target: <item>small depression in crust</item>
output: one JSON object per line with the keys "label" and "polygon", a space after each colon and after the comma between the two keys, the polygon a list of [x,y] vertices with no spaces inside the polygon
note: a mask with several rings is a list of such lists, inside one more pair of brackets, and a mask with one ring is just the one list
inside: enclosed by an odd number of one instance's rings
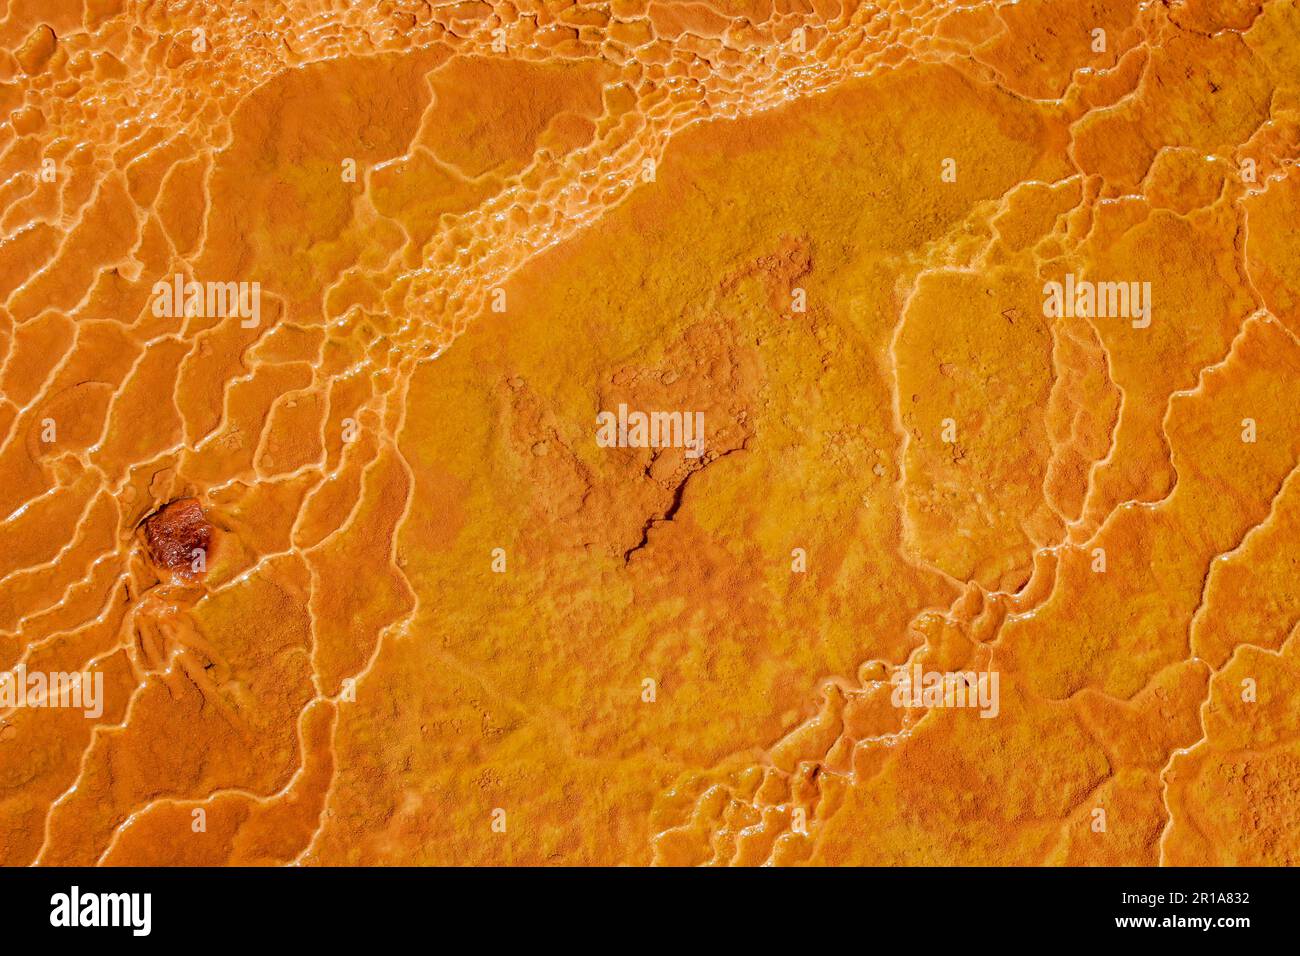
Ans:
{"label": "small depression in crust", "polygon": [[205,574],[208,552],[213,536],[213,526],[207,519],[200,503],[196,498],[188,497],[170,501],[142,521],[141,530],[148,558],[162,576],[189,582],[197,580]]}

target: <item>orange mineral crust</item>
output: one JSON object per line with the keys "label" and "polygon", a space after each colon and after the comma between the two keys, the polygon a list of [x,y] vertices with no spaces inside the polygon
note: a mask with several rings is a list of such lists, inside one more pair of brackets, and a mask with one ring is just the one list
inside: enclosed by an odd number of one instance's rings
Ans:
{"label": "orange mineral crust", "polygon": [[[1300,8],[1293,0],[936,2],[563,2],[0,0],[0,864],[1297,865],[1300,855]],[[24,695],[17,674],[102,678],[97,705]]]}

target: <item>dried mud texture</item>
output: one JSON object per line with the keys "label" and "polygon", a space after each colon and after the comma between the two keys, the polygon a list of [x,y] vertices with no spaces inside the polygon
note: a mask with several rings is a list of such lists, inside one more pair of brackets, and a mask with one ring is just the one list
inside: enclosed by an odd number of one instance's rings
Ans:
{"label": "dried mud texture", "polygon": [[[104,713],[18,706],[0,714],[0,862],[7,864],[1295,864],[1300,861],[1300,402],[1300,7],[1292,0],[1139,4],[1133,0],[846,4],[837,0],[607,3],[8,0],[0,20],[0,669],[103,672]],[[1000,713],[893,707],[888,675],[901,665],[1000,672]],[[619,406],[704,412],[706,453],[596,446],[594,414]],[[1116,318],[1043,318],[1042,287],[1065,276],[1152,283],[1151,327]],[[202,282],[260,282],[261,321],[154,309],[153,285],[179,275]]]}

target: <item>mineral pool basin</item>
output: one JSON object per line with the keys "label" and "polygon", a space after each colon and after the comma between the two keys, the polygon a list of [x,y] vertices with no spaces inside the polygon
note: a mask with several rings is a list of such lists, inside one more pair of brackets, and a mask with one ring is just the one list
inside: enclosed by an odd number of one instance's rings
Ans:
{"label": "mineral pool basin", "polygon": [[[233,0],[214,10],[14,0],[0,23],[0,668],[12,674],[102,674],[102,713],[0,694],[0,862],[7,864],[1294,864],[1300,858],[1298,654],[1300,253],[1300,14],[1294,4],[972,3],[491,3],[357,9]],[[599,445],[597,414],[622,406],[702,414],[704,450]],[[897,673],[997,673],[997,711],[897,703]],[[1150,318],[1044,310],[1044,288],[1066,282],[1149,289]]]}

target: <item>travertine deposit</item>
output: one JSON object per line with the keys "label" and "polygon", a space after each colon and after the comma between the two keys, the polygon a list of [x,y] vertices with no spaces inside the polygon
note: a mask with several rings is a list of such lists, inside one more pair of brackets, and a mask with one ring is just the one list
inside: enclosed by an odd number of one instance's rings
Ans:
{"label": "travertine deposit", "polygon": [[[1296,0],[849,2],[845,0],[365,0],[7,0],[0,26],[0,671],[103,675],[103,713],[50,705],[0,708],[0,862],[7,864],[1300,864],[1300,10]],[[596,442],[597,414],[621,408],[703,416],[699,447]],[[996,707],[897,697],[898,673],[997,674]],[[1071,289],[1070,308],[1047,307],[1049,284]]]}

